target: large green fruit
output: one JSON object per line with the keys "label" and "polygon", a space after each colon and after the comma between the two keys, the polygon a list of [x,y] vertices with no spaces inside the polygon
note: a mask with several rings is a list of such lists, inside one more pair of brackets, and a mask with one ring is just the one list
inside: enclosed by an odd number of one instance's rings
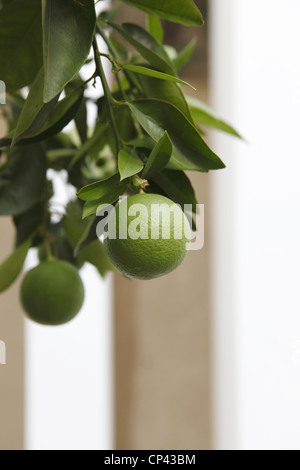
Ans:
{"label": "large green fruit", "polygon": [[22,283],[20,296],[22,305],[29,318],[38,323],[45,325],[60,325],[66,323],[74,318],[81,309],[84,299],[84,287],[78,272],[74,266],[64,261],[54,260],[42,263],[27,273]]}
{"label": "large green fruit", "polygon": [[[168,198],[154,194],[139,194],[130,197],[118,204],[115,211],[111,212],[108,218],[108,228],[113,225],[113,218],[116,217],[116,239],[109,234],[104,243],[104,247],[111,262],[121,273],[130,278],[146,280],[162,276],[172,271],[180,265],[186,256],[190,237],[190,226],[188,220],[180,207]],[[171,217],[162,216],[154,212],[152,208],[163,205],[166,209],[172,207]],[[134,239],[129,236],[134,232],[139,232],[139,238]],[[127,239],[122,238],[124,233],[127,233]]]}

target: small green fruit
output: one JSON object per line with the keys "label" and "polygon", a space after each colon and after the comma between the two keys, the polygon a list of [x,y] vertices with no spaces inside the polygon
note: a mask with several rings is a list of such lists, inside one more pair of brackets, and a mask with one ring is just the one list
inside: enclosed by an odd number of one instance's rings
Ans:
{"label": "small green fruit", "polygon": [[[121,273],[130,278],[144,280],[152,279],[169,273],[178,267],[186,256],[191,234],[190,225],[187,218],[179,206],[168,198],[155,194],[139,194],[127,198],[116,206],[116,210],[111,212],[108,218],[108,228],[112,221],[112,217],[116,217],[116,238],[108,236],[104,241],[104,247],[111,262]],[[154,206],[166,207],[167,212],[171,207],[170,216],[160,216],[152,210]],[[131,224],[138,226],[139,238],[135,239],[130,237],[130,228]],[[120,233],[127,233],[127,238],[123,239]],[[141,211],[134,215],[138,211],[140,206]],[[156,238],[152,236],[155,231]],[[122,217],[124,212],[127,217]],[[163,234],[167,233],[167,239]],[[120,211],[122,215],[120,221]]]}
{"label": "small green fruit", "polygon": [[84,298],[84,287],[78,272],[74,266],[64,261],[57,260],[53,260],[42,263],[30,271],[26,274],[21,287],[20,299],[23,307],[29,318],[38,323],[45,325],[60,325],[68,322],[74,318],[80,310],[83,304]]}

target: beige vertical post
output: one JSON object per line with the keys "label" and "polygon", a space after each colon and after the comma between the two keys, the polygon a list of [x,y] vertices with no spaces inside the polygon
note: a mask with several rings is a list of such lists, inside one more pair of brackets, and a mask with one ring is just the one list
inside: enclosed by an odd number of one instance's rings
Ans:
{"label": "beige vertical post", "polygon": [[[182,266],[172,274],[153,281],[130,281],[116,274],[115,281],[115,359],[116,449],[199,450],[211,448],[210,353],[210,300],[209,283],[210,251],[208,230],[209,224],[209,175],[191,174],[199,203],[205,203],[205,244],[203,250],[191,252]],[[198,59],[190,70],[191,76],[183,77],[197,87],[197,97],[207,96],[205,76],[206,33],[203,29],[200,53],[201,64]],[[119,21],[140,21],[144,26],[144,15],[139,15],[136,10],[123,9]],[[172,28],[173,34],[178,34],[179,24]],[[205,2],[196,0],[202,10]],[[171,23],[166,22],[167,34]],[[192,34],[199,34],[196,28]]]}
{"label": "beige vertical post", "polygon": [[[24,412],[23,408],[24,390],[24,370],[23,361],[24,351],[23,328],[23,319],[18,300],[19,284],[17,283],[4,293],[0,294],[0,340],[6,356],[6,364],[3,366],[0,356],[0,450],[22,450],[24,441],[23,436],[23,421]],[[9,217],[0,217],[0,264],[10,255],[13,249],[15,233],[13,225]],[[5,130],[0,116],[0,137],[4,134]]]}
{"label": "beige vertical post", "polygon": [[[23,450],[23,396],[24,392],[23,381],[23,357],[24,353],[23,334],[23,319],[18,300],[19,283],[17,283],[6,292],[0,295],[0,340],[4,342],[6,351],[6,365],[0,365],[0,450]],[[5,217],[0,218],[1,243],[0,244],[0,263],[10,254],[13,247],[14,235],[14,231],[11,221]]]}
{"label": "beige vertical post", "polygon": [[[203,250],[190,253],[183,266],[170,275],[153,281],[130,281],[117,275],[115,283],[116,306],[116,449],[181,449],[210,449],[210,362],[209,277],[209,246],[207,242]],[[207,176],[196,175],[193,178],[200,202],[208,205],[208,183]],[[209,238],[206,229],[206,239]]]}

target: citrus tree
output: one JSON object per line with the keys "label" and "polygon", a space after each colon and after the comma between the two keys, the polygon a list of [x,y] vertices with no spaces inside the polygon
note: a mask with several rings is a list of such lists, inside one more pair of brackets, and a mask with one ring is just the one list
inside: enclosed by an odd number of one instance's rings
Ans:
{"label": "citrus tree", "polygon": [[[77,271],[86,262],[95,265],[101,275],[117,268],[127,276],[148,279],[167,273],[182,261],[184,254],[173,234],[164,249],[158,248],[158,240],[153,240],[150,249],[146,237],[135,244],[134,240],[129,241],[130,245],[107,241],[103,244],[99,240],[97,208],[104,205],[116,205],[121,196],[147,198],[147,204],[164,199],[180,205],[189,204],[194,212],[197,204],[194,191],[185,170],[205,172],[223,168],[224,164],[203,140],[203,126],[213,127],[238,136],[234,129],[219,119],[201,101],[185,97],[183,90],[191,86],[179,78],[180,68],[191,58],[195,43],[186,44],[179,52],[164,45],[161,19],[187,25],[202,26],[202,15],[192,0],[121,0],[145,13],[145,28],[132,23],[116,24],[117,4],[97,15],[94,0],[0,0],[0,80],[5,83],[7,104],[0,107],[8,131],[0,141],[0,215],[12,216],[16,230],[15,251],[0,267],[0,291],[6,290],[21,273],[28,250],[33,247],[39,250],[40,266],[26,276],[20,295],[24,308],[31,318],[42,323],[57,324],[70,320],[82,306],[83,290]],[[64,171],[67,176],[66,184],[71,185],[77,194],[59,213],[52,203],[53,186],[48,169],[54,172]],[[87,108],[90,101],[98,107],[97,119],[91,127],[87,122]],[[87,80],[83,78],[82,68],[93,63],[93,73]],[[88,97],[91,86],[99,90],[98,99]],[[165,252],[170,263],[157,267]],[[104,61],[110,64],[109,78],[105,72]],[[78,298],[74,300],[70,294],[76,290]]]}

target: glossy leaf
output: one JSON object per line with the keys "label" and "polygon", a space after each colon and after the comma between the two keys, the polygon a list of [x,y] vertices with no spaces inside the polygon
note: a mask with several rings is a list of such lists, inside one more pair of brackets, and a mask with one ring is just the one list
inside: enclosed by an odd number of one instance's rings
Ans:
{"label": "glossy leaf", "polygon": [[119,153],[118,158],[118,166],[121,177],[121,181],[138,173],[142,170],[144,166],[142,162],[135,151],[133,150],[122,149]]}
{"label": "glossy leaf", "polygon": [[192,97],[187,96],[186,98],[188,103],[190,107],[191,112],[194,119],[198,124],[213,128],[218,129],[235,136],[241,138],[240,134],[231,126],[224,121],[218,118],[212,110],[206,104],[199,100]]}
{"label": "glossy leaf", "polygon": [[189,179],[183,171],[165,170],[153,176],[153,181],[161,187],[166,195],[175,202],[181,205],[182,208],[186,204],[190,204],[193,208],[193,212],[196,213],[197,207],[197,201],[194,190]]}
{"label": "glossy leaf", "polygon": [[83,219],[97,213],[98,210],[100,206],[108,206],[114,204],[119,198],[119,197],[123,195],[126,189],[122,189],[121,185],[119,188],[112,188],[110,192],[109,192],[104,196],[96,200],[90,201],[86,201],[83,210],[83,216],[82,214]]}
{"label": "glossy leaf", "polygon": [[161,100],[137,100],[129,104],[131,110],[140,124],[157,143],[163,135],[166,130],[173,144],[173,152],[167,168],[181,170],[207,171],[211,169],[217,169],[224,168],[224,164],[219,158],[206,144],[197,130],[178,109],[168,103],[162,102]]}
{"label": "glossy leaf", "polygon": [[109,260],[106,254],[103,244],[99,240],[95,240],[95,241],[84,247],[81,251],[78,256],[79,261],[83,261],[88,262],[97,268],[101,276],[105,276],[106,273],[110,271],[116,271],[115,269]]}
{"label": "glossy leaf", "polygon": [[42,146],[38,145],[34,145],[22,148],[15,147],[14,150],[10,153],[8,163],[0,172],[0,215],[18,215],[28,210],[32,207],[44,197],[46,182],[46,175],[47,165],[45,152]]}
{"label": "glossy leaf", "polygon": [[171,75],[175,75],[175,71],[174,67],[162,45],[150,34],[144,29],[138,25],[127,23],[120,25],[110,22],[108,23],[128,42],[140,53],[142,57],[148,61],[155,68]]}
{"label": "glossy leaf", "polygon": [[142,174],[142,178],[148,179],[165,168],[171,157],[173,148],[172,143],[166,131],[162,138],[158,142],[152,151],[148,159]]}
{"label": "glossy leaf", "polygon": [[41,12],[41,2],[38,0],[16,0],[11,2],[0,11],[0,79],[4,81],[9,92],[17,90],[32,83],[36,76],[42,65],[42,35]]}
{"label": "glossy leaf", "polygon": [[78,1],[68,0],[42,0],[43,18],[43,45],[45,76],[44,101],[49,102],[66,86],[81,68],[84,64],[91,48],[96,21],[95,7],[93,1],[89,0],[82,0]]}
{"label": "glossy leaf", "polygon": [[29,249],[31,245],[31,239],[29,238],[13,252],[13,254],[3,262],[0,266],[0,292],[2,292],[9,288],[17,278],[21,272]]}
{"label": "glossy leaf", "polygon": [[84,220],[93,215],[97,213],[98,208],[102,203],[102,198],[98,199],[100,200],[90,201],[86,201],[83,208],[82,215],[82,219]]}
{"label": "glossy leaf", "polygon": [[64,99],[57,102],[44,123],[40,128],[35,131],[31,131],[26,135],[26,139],[34,141],[40,141],[54,136],[63,130],[74,118],[77,112],[83,97],[83,89],[78,89],[67,95]]}
{"label": "glossy leaf", "polygon": [[157,71],[147,67],[137,65],[127,64],[129,65],[124,65],[122,68],[126,70],[132,71],[132,72],[148,76],[154,78],[167,81],[178,83],[185,85],[195,90],[193,86],[186,82],[178,78],[168,74],[160,72]]}
{"label": "glossy leaf", "polygon": [[133,7],[138,8],[148,13],[155,14],[165,19],[187,25],[191,25],[200,26],[204,24],[203,18],[200,12],[196,6],[193,0],[124,0],[120,0]]}
{"label": "glossy leaf", "polygon": [[163,41],[164,36],[164,32],[160,19],[155,15],[148,13],[147,16],[147,28],[150,34],[157,39],[158,42],[162,43]]}
{"label": "glossy leaf", "polygon": [[[77,194],[79,198],[85,201],[89,201],[101,199],[106,197],[110,192],[123,194],[125,190],[127,185],[124,183],[120,183],[120,178],[119,174],[116,174],[111,177],[107,179],[97,182],[93,183],[82,188]],[[110,204],[110,202],[107,203]]]}
{"label": "glossy leaf", "polygon": [[179,71],[190,59],[194,53],[197,42],[197,38],[193,38],[177,55],[175,59],[174,58],[173,63],[177,71]]}
{"label": "glossy leaf", "polygon": [[69,202],[66,209],[66,213],[62,221],[64,230],[69,241],[74,248],[76,247],[88,229],[89,227],[89,220],[82,221],[82,209],[81,205],[78,200],[74,200]]}
{"label": "glossy leaf", "polygon": [[146,149],[151,150],[155,147],[156,143],[150,136],[146,135],[143,137],[137,138],[132,140],[129,142],[128,143],[132,146],[136,148],[142,148]]}
{"label": "glossy leaf", "polygon": [[158,99],[169,103],[176,107],[187,117],[190,122],[194,125],[194,122],[184,95],[180,87],[176,83],[163,81],[153,78],[141,75],[140,74],[139,80],[143,88],[145,96],[152,99]]}
{"label": "glossy leaf", "polygon": [[21,113],[15,132],[14,131],[13,145],[29,134],[33,135],[41,128],[57,102],[58,96],[53,100],[46,104],[43,101],[44,75],[43,69],[42,68],[31,88]]}

